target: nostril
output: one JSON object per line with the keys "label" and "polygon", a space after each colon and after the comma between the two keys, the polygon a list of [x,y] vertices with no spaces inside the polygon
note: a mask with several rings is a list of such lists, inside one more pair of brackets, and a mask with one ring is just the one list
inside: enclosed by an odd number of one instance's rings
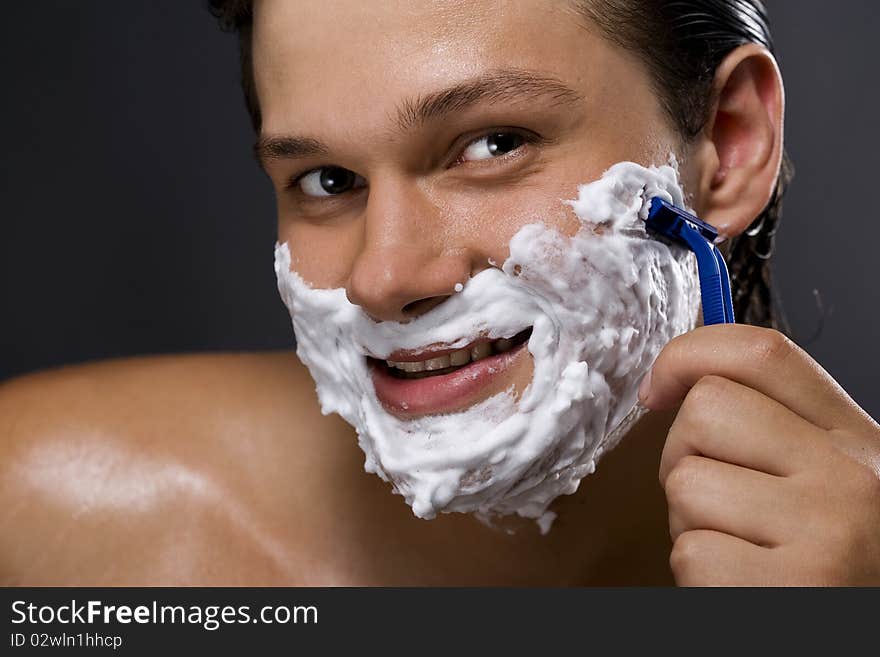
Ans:
{"label": "nostril", "polygon": [[409,317],[416,317],[424,314],[440,304],[448,297],[446,296],[435,296],[414,301],[407,304],[402,308],[402,312]]}

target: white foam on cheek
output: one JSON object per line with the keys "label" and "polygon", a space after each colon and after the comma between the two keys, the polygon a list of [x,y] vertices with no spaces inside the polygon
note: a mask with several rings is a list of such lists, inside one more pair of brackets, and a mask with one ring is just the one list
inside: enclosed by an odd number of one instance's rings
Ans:
{"label": "white foam on cheek", "polygon": [[[597,459],[618,441],[641,412],[636,404],[638,383],[666,342],[696,325],[699,296],[693,255],[649,238],[640,219],[649,197],[657,195],[683,207],[684,201],[675,170],[669,166],[646,168],[633,163],[618,163],[596,181],[580,187],[578,199],[568,202],[581,221],[581,230],[570,238],[541,223],[524,226],[512,238],[504,265],[479,272],[439,306],[409,323],[375,322],[359,307],[349,303],[343,289],[315,290],[290,268],[290,253],[286,244],[276,246],[276,271],[280,292],[292,315],[299,357],[311,370],[324,414],[338,413],[356,428],[366,459],[365,468],[393,484],[419,517],[430,518],[440,512],[514,513],[542,519],[542,532],[549,529],[548,505],[559,495],[574,493],[583,477],[594,471]],[[532,326],[528,347],[534,366],[533,379],[518,402],[510,389],[461,412],[403,420],[384,411],[375,394],[364,354],[384,359],[395,349],[417,349],[437,342],[462,347],[480,336],[509,337]]]}

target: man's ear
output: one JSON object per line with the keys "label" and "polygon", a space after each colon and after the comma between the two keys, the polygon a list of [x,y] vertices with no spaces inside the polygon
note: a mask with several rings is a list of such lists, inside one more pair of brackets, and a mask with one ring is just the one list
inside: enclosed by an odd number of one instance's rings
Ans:
{"label": "man's ear", "polygon": [[716,71],[712,106],[707,123],[693,152],[700,165],[698,205],[701,218],[715,226],[724,237],[733,237],[745,231],[770,201],[777,181],[783,150],[784,91],[780,72],[774,57],[764,48],[755,43],[738,47],[726,56]]}

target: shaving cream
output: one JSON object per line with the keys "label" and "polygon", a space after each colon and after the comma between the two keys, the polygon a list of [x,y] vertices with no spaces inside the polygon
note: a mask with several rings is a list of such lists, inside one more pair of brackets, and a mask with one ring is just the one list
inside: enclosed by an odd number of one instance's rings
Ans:
{"label": "shaving cream", "polygon": [[[644,167],[627,161],[612,166],[599,180],[579,187],[578,200],[566,201],[580,220],[578,233],[569,237],[540,222],[523,226],[510,240],[508,257],[501,267],[491,266],[475,275],[435,308],[407,323],[373,321],[361,308],[349,302],[344,289],[315,289],[290,269],[291,255],[287,243],[276,245],[275,266],[279,291],[291,314],[300,357],[314,378],[323,414],[338,413],[356,429],[367,469],[389,482],[420,518],[432,518],[439,512],[474,512],[483,516],[514,513],[536,519],[546,533],[554,516],[546,509],[558,495],[575,493],[582,478],[594,471],[599,457],[614,446],[643,411],[637,402],[638,384],[668,340],[695,327],[699,311],[699,291],[693,254],[648,236],[643,223],[649,199],[657,195],[680,207],[686,207],[674,166]],[[386,359],[393,351],[437,344],[459,349],[480,337],[494,339],[512,336],[531,327],[527,348],[533,360],[533,379],[518,399],[511,388],[459,412],[402,419],[386,412],[376,397],[365,356]]]}

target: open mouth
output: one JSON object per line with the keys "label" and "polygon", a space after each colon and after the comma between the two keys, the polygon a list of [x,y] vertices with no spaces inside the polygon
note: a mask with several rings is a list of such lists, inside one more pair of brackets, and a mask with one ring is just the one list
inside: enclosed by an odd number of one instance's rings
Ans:
{"label": "open mouth", "polygon": [[509,338],[502,338],[494,340],[480,340],[464,348],[452,351],[442,352],[432,352],[430,358],[418,360],[394,360],[376,361],[384,366],[391,376],[401,379],[418,379],[449,374],[465,367],[470,364],[492,356],[508,352],[527,342],[533,329],[528,328]]}
{"label": "open mouth", "polygon": [[386,360],[368,357],[375,393],[385,409],[402,417],[414,417],[426,414],[447,413],[466,408],[493,394],[507,389],[510,384],[509,371],[522,361],[532,329],[528,328],[510,337],[492,340],[481,338],[460,349],[427,348],[416,351],[396,351]]}

